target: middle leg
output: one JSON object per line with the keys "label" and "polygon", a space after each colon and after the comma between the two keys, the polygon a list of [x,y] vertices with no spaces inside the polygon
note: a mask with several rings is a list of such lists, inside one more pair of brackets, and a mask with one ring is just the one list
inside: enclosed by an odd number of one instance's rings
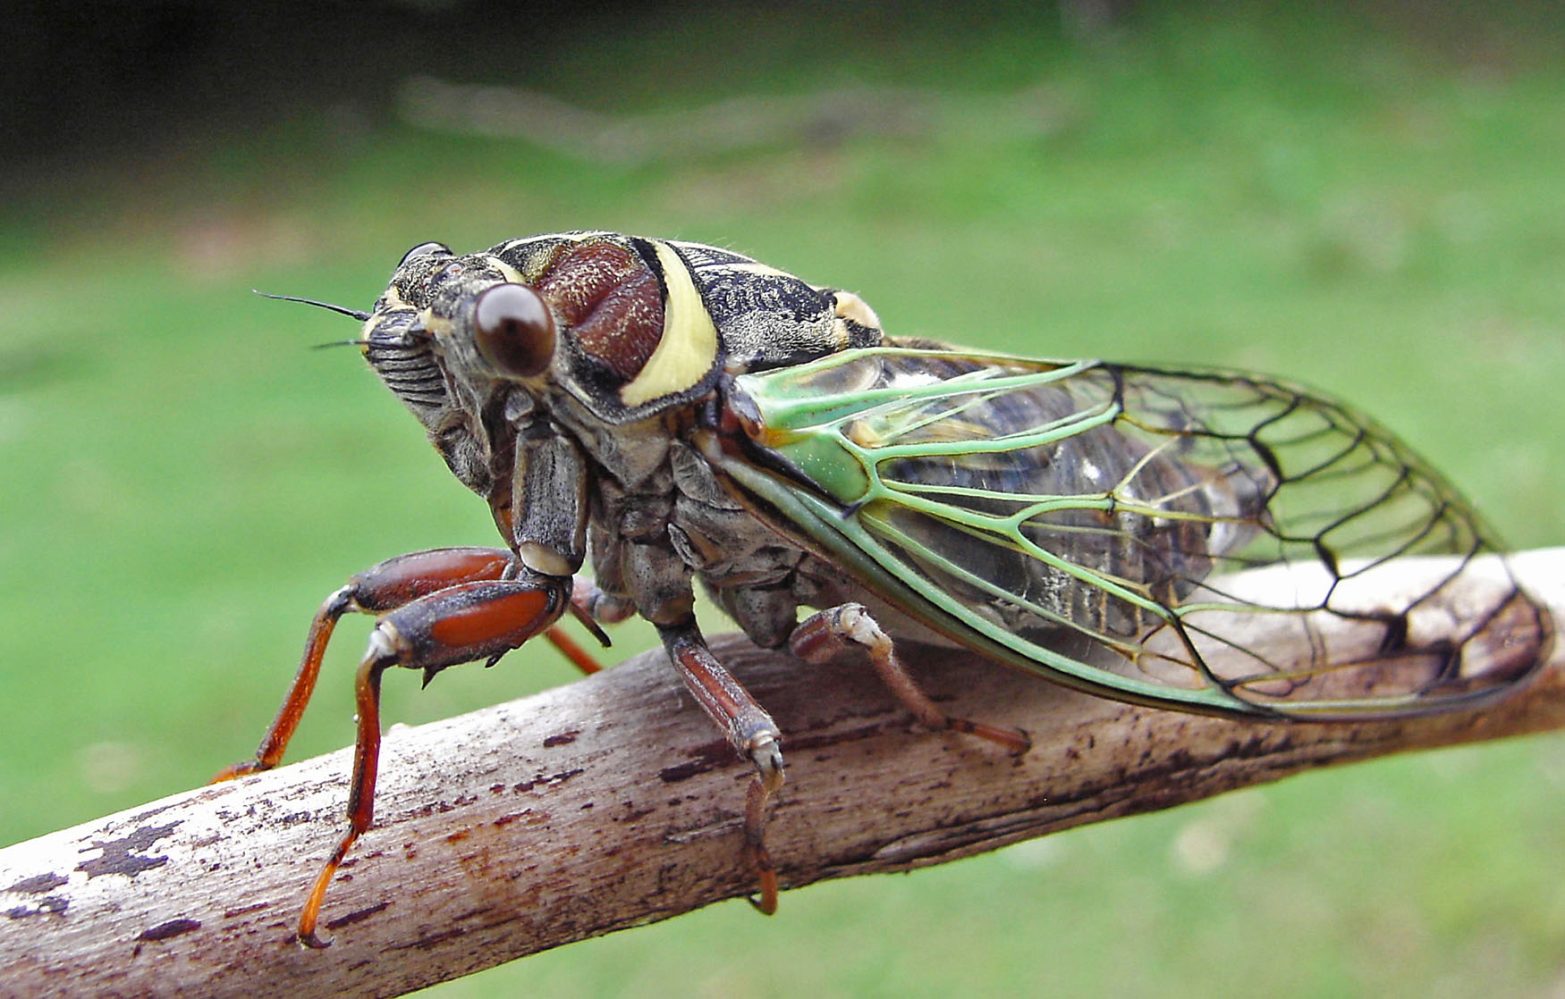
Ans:
{"label": "middle leg", "polygon": [[659,631],[668,653],[683,682],[709,717],[721,728],[732,746],[755,765],[756,773],[747,790],[745,821],[745,852],[758,872],[759,894],[749,900],[761,913],[772,915],[777,909],[778,883],[775,868],[764,841],[770,801],[784,783],[784,763],[780,747],[780,732],[770,716],[719,661],[715,659],[693,622],[682,626],[660,626]]}

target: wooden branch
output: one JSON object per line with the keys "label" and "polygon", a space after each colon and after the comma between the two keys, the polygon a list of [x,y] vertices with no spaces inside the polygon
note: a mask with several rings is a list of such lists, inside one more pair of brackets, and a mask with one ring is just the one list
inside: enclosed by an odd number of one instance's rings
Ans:
{"label": "wooden branch", "polygon": [[[13,994],[387,995],[449,979],[560,944],[664,918],[752,890],[754,874],[740,858],[740,823],[748,772],[689,699],[659,654],[650,653],[567,687],[436,724],[393,728],[386,739],[376,825],[359,843],[327,898],[323,924],[337,942],[326,952],[305,951],[292,942],[293,922],[319,864],[341,832],[349,755],[339,752],[233,783],[205,787],[0,851],[0,979]],[[915,666],[928,689],[957,713],[1030,729],[1037,745],[1018,761],[970,738],[919,730],[858,661],[814,668],[726,636],[712,645],[781,723],[791,770],[768,834],[785,885],[938,863],[1067,827],[1170,806],[1309,769],[1396,752],[1565,727],[1565,658],[1557,647],[1546,670],[1528,688],[1487,711],[1387,723],[1288,725],[1237,722],[1133,707],[1074,694],[1018,672],[948,654]],[[1560,623],[1565,605],[1565,548],[1519,555],[1513,563]]]}

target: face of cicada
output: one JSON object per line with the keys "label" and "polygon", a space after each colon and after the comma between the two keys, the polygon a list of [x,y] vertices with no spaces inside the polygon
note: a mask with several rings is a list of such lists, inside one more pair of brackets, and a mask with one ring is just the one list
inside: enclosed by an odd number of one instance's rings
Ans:
{"label": "face of cicada", "polygon": [[744,257],[711,247],[597,232],[532,236],[460,257],[438,242],[421,244],[405,255],[365,325],[362,349],[377,373],[425,427],[454,474],[474,491],[487,496],[504,474],[516,425],[542,405],[597,439],[708,395],[721,373],[774,368],[881,341],[874,312],[852,294],[817,287]]}

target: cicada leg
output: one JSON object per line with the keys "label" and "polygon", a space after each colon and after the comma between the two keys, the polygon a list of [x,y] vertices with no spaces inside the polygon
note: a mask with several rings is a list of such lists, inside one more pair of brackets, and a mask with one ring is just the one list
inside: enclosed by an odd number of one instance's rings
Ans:
{"label": "cicada leg", "polygon": [[[574,584],[570,607],[571,614],[606,648],[612,645],[599,624],[614,624],[626,620],[635,613],[634,604],[607,594],[589,579],[577,577]],[[601,670],[602,666],[561,628],[551,627],[546,635],[553,645],[585,674],[590,675]]]}
{"label": "cicada leg", "polygon": [[[338,620],[348,612],[377,614],[392,610],[460,583],[500,579],[516,565],[513,554],[500,548],[461,547],[424,550],[391,558],[356,575],[323,602],[310,627],[298,670],[278,711],[252,759],[225,768],[212,778],[214,783],[274,768],[280,763],[314,689],[327,645]],[[546,635],[580,671],[589,675],[601,668],[591,655],[560,629],[551,625]],[[592,605],[587,594],[596,589],[589,583],[578,582],[572,601],[572,610],[581,618]],[[607,644],[594,622],[589,629]]]}
{"label": "cicada leg", "polygon": [[1025,753],[1031,746],[1030,737],[1023,730],[1000,727],[946,714],[922,689],[907,671],[896,653],[893,641],[861,604],[849,603],[818,612],[801,623],[790,636],[789,645],[794,655],[808,662],[821,663],[828,661],[845,646],[857,646],[867,653],[879,677],[902,704],[924,725],[935,730],[950,730],[972,735],[1000,745],[1015,755]]}
{"label": "cicada leg", "polygon": [[[313,691],[328,641],[340,616],[350,611],[384,614],[377,623],[356,679],[358,729],[348,810],[349,829],[326,862],[301,913],[297,937],[308,946],[326,946],[314,931],[326,890],[352,844],[371,825],[380,740],[379,695],[381,674],[392,665],[423,669],[426,680],[445,666],[499,656],[541,633],[556,638],[554,623],[568,606],[576,607],[566,578],[540,576],[522,568],[511,553],[499,549],[455,548],[423,551],[387,560],[356,576],[325,601],[312,623],[299,669],[254,758],[224,769],[213,780],[221,781],[278,766]],[[597,665],[566,636],[561,635],[566,655],[587,673]]]}
{"label": "cicada leg", "polygon": [[665,647],[683,682],[709,717],[718,725],[734,748],[753,763],[757,771],[747,791],[744,832],[746,854],[758,872],[759,896],[749,900],[758,910],[769,915],[777,911],[778,879],[764,839],[770,801],[784,783],[784,762],[780,747],[780,734],[772,718],[715,658],[693,623],[684,626],[659,628]]}
{"label": "cicada leg", "polygon": [[297,931],[300,942],[313,948],[329,945],[314,932],[325,892],[352,844],[372,823],[380,741],[379,710],[380,678],[392,665],[424,670],[427,676],[450,665],[501,655],[546,631],[564,611],[569,602],[567,579],[530,575],[517,579],[483,580],[460,583],[415,600],[381,617],[372,633],[368,650],[357,672],[356,693],[358,728],[348,809],[349,828],[323,866],[301,913]]}
{"label": "cicada leg", "polygon": [[424,550],[388,559],[360,573],[326,599],[311,624],[299,666],[278,713],[264,735],[253,759],[229,766],[213,777],[213,783],[273,768],[280,763],[313,691],[327,645],[338,620],[347,612],[376,613],[390,610],[458,583],[499,579],[515,559],[507,550],[465,547]]}

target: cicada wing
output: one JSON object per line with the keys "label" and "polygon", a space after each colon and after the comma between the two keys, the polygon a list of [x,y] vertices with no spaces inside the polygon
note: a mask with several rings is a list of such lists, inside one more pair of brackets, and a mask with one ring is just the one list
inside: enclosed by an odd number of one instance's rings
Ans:
{"label": "cicada wing", "polygon": [[[1108,696],[1196,710],[1309,717],[1415,714],[1476,703],[1504,692],[1536,668],[1548,637],[1547,617],[1517,586],[1475,514],[1446,482],[1385,430],[1346,407],[1280,382],[1229,372],[1186,372],[1083,362],[1047,362],[922,349],[876,348],[734,379],[731,398],[749,433],[748,459],[723,458],[724,469],[871,589],[931,627],[981,651]],[[1408,557],[1446,554],[1438,564]]]}

